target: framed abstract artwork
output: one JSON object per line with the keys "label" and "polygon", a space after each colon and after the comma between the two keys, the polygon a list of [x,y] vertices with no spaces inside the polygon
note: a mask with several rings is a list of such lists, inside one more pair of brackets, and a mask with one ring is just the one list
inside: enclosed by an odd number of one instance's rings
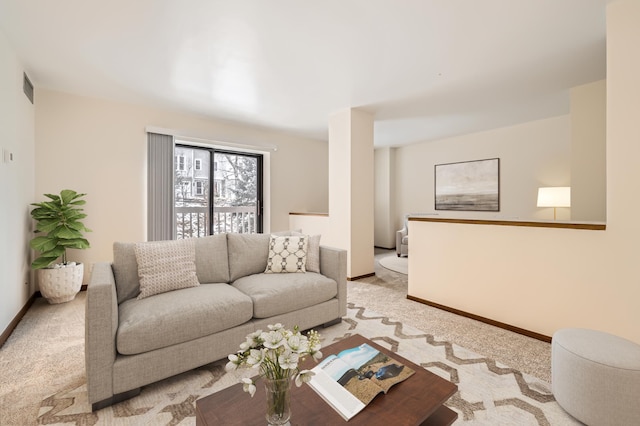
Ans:
{"label": "framed abstract artwork", "polygon": [[495,212],[500,211],[500,175],[499,158],[489,159],[445,164],[435,165],[435,210],[480,211]]}

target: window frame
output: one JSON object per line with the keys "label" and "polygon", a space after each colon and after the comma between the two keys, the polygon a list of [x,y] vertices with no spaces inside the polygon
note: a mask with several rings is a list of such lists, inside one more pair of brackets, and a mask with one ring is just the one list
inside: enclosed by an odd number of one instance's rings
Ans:
{"label": "window frame", "polygon": [[[225,149],[213,146],[205,146],[197,144],[190,144],[188,140],[179,139],[174,143],[174,151],[179,148],[185,148],[208,151],[210,156],[209,179],[209,200],[208,204],[209,214],[208,232],[210,236],[214,230],[214,217],[215,207],[213,199],[215,192],[216,181],[220,186],[221,192],[226,190],[224,182],[219,179],[214,179],[214,173],[218,171],[218,161],[215,161],[215,154],[228,154],[255,158],[257,162],[256,169],[257,186],[256,191],[256,233],[263,233],[264,227],[264,186],[265,182],[264,169],[264,161],[265,154],[257,152],[236,151],[232,149]],[[174,219],[173,228],[177,235],[176,229],[177,225],[175,214]],[[186,159],[183,164],[184,170],[175,170],[178,171],[186,171]],[[202,159],[194,159],[194,171],[196,170],[195,166],[195,162]],[[193,194],[198,195],[195,188]],[[197,181],[192,184],[195,186]]]}

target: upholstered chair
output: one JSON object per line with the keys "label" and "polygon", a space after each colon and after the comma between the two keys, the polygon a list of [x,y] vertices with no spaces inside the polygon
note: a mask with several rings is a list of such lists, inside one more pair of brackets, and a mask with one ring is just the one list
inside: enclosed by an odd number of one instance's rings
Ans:
{"label": "upholstered chair", "polygon": [[404,256],[408,256],[408,225],[408,214],[404,220],[404,227],[396,232],[396,251],[398,257]]}

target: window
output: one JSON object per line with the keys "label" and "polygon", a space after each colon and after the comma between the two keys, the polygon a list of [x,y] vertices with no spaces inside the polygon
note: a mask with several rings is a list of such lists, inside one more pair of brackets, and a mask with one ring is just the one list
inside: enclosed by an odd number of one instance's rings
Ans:
{"label": "window", "polygon": [[[225,232],[254,233],[262,231],[262,155],[220,150],[179,144],[175,146],[176,158],[193,158],[193,167],[188,167],[184,162],[176,161],[178,167],[174,177],[174,189],[175,233],[177,238],[198,237]],[[189,184],[192,191],[185,190],[185,182]],[[181,163],[183,168],[179,168]]]}
{"label": "window", "polygon": [[196,181],[195,184],[195,194],[200,196],[204,195],[204,186],[205,182],[201,181]]}
{"label": "window", "polygon": [[184,156],[180,155],[179,155],[177,156],[176,157],[176,170],[181,171],[185,171],[186,165],[186,160]]}
{"label": "window", "polygon": [[[147,239],[153,241],[202,236],[222,232],[257,233],[262,232],[263,210],[263,155],[256,153],[235,152],[210,148],[204,148],[182,144],[171,135],[147,132],[148,159],[147,180]],[[201,170],[195,170],[198,158]]]}

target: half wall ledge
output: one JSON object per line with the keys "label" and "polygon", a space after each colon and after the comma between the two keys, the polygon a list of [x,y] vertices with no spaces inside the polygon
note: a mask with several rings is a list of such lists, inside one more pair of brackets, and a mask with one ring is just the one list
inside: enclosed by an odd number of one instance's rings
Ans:
{"label": "half wall ledge", "polygon": [[583,230],[597,230],[601,231],[606,230],[606,224],[598,222],[571,222],[549,221],[525,221],[507,220],[475,219],[443,218],[413,216],[409,216],[409,221],[431,222],[450,223],[477,225],[510,226],[549,228],[578,229]]}
{"label": "half wall ledge", "polygon": [[328,213],[312,212],[290,212],[289,215],[298,216],[313,216],[324,217],[328,217],[329,215]]}
{"label": "half wall ledge", "polygon": [[[608,288],[611,276],[601,266],[602,248],[610,238],[606,230],[606,224],[562,221],[533,221],[428,217],[415,214],[408,217],[411,236],[407,299],[470,318],[542,341],[548,342],[555,331],[570,324],[576,324],[584,328],[602,328],[625,336],[624,323],[613,319],[620,309],[615,303],[604,304],[597,289]],[[598,309],[602,310],[601,315],[592,314]],[[576,295],[580,295],[580,303],[576,303]]]}

